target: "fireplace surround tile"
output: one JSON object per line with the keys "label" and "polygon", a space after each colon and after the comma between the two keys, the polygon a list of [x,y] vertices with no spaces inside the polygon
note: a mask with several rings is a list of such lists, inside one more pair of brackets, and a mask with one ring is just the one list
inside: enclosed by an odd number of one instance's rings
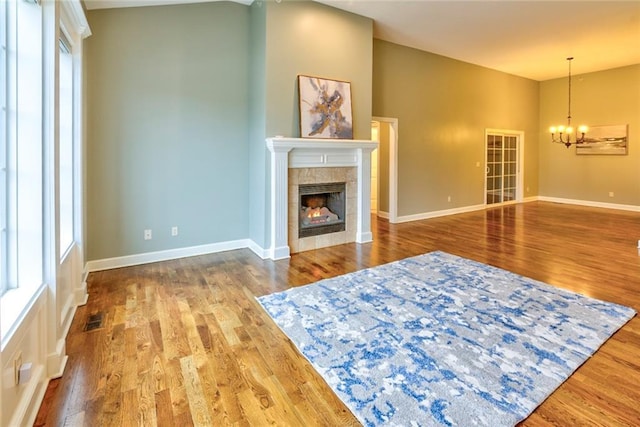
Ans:
{"label": "fireplace surround tile", "polygon": [[[356,241],[357,213],[357,187],[356,183],[357,175],[354,167],[331,167],[329,168],[291,168],[288,172],[288,193],[289,199],[288,220],[288,242],[291,253],[307,251]],[[304,184],[325,183],[338,183],[345,182],[346,202],[346,218],[345,231],[329,233],[317,236],[298,238],[298,227],[300,206],[299,201],[299,186]]]}
{"label": "fireplace surround tile", "polygon": [[316,178],[316,173],[315,168],[304,168],[300,169],[293,169],[299,171],[298,174],[298,184],[308,184],[318,182]]}

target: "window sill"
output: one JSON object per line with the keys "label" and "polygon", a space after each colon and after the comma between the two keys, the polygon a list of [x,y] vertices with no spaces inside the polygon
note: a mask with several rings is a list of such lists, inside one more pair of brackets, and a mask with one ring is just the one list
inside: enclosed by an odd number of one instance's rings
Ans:
{"label": "window sill", "polygon": [[45,288],[44,284],[36,287],[24,287],[10,290],[0,297],[0,336],[1,338],[0,351],[4,350],[13,335],[25,319]]}

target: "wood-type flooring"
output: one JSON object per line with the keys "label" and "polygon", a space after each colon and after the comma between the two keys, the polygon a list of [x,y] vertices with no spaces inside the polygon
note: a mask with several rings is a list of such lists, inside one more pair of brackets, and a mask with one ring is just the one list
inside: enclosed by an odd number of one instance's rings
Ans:
{"label": "wood-type flooring", "polygon": [[[373,219],[374,243],[350,244],[296,254],[287,260],[265,261],[246,249],[91,273],[88,278],[88,304],[78,308],[67,339],[68,364],[62,378],[51,381],[35,424],[39,426],[269,426],[355,426],[359,423],[255,301],[255,297],[438,249],[485,263],[592,297],[630,306],[640,312],[640,213],[542,202],[532,202],[400,224]],[[640,319],[637,315],[610,339],[520,425],[524,426],[640,426]],[[89,331],[84,330],[89,318],[103,315],[102,325]]]}

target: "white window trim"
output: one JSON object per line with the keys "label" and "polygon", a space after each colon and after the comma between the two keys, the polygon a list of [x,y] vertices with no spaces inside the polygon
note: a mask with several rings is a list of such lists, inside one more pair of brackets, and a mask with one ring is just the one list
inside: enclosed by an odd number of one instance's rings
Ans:
{"label": "white window trim", "polygon": [[61,6],[61,21],[67,29],[70,29],[78,35],[82,39],[83,39],[91,35],[91,32],[81,4],[79,0],[68,0],[66,1],[60,2]]}
{"label": "white window trim", "polygon": [[[83,88],[82,59],[82,40],[92,34],[81,4],[79,0],[60,1],[60,9],[59,26],[60,30],[59,37],[64,39],[71,53],[73,62],[73,119],[73,161],[73,238],[71,244],[65,249],[60,249],[58,263],[62,264],[72,252],[74,247],[83,241],[82,231],[83,232],[82,212],[83,201],[82,197],[83,191],[82,182],[83,166],[83,147],[84,133],[82,107]],[[56,177],[59,171],[56,170]]]}
{"label": "white window trim", "polygon": [[[0,351],[4,349],[45,288],[44,283],[41,276],[38,283],[34,280],[25,282],[24,278],[18,276],[18,270],[22,271],[27,264],[20,266],[19,262],[25,254],[24,247],[18,247],[18,220],[17,216],[21,216],[17,206],[19,200],[18,185],[19,174],[16,150],[18,146],[16,140],[20,131],[17,113],[14,118],[7,118],[7,164],[6,201],[12,200],[17,208],[5,209],[10,206],[4,206],[7,217],[7,230],[3,233],[6,240],[7,259],[6,276],[2,278],[7,281],[9,288],[0,299]],[[16,92],[20,83],[17,79],[20,56],[17,50],[16,29],[17,19],[15,23],[7,25],[6,39],[8,60],[12,48],[16,53],[15,69],[6,64],[7,77],[6,81],[7,109],[11,110],[11,103],[15,102],[14,111],[18,111],[20,93]],[[9,16],[2,14],[8,24],[10,16],[18,16],[20,0],[14,2],[2,2],[2,7],[15,8]],[[40,9],[40,22],[44,23],[44,11],[39,2],[30,2],[37,4]],[[44,80],[43,78],[40,101],[44,104]],[[40,43],[41,54],[45,49],[45,41],[43,39]],[[11,126],[9,120],[17,121]],[[41,195],[46,190],[41,186]],[[40,121],[44,121],[44,117],[41,113]],[[39,144],[44,144],[41,138]],[[41,177],[44,171],[40,171]],[[42,201],[38,204],[42,207]],[[13,170],[17,172],[8,173]]]}
{"label": "white window trim", "polygon": [[[30,0],[43,6],[43,42],[42,49],[44,73],[42,77],[43,91],[42,105],[43,109],[43,159],[47,159],[47,147],[51,142],[54,116],[57,108],[52,98],[56,83],[51,54],[58,51],[57,27],[64,21],[67,29],[71,29],[81,54],[81,40],[91,34],[80,0],[48,0],[43,2]],[[45,181],[43,188],[43,204],[45,226],[43,231],[45,283],[28,287],[12,289],[0,297],[0,351],[4,350],[42,295],[47,286],[46,282],[52,277],[50,268],[53,267],[54,277],[57,263],[55,245],[51,245],[53,238],[52,232],[57,226],[54,217],[50,215],[55,202],[51,181],[56,176],[49,163],[45,160],[42,173]],[[81,90],[82,86],[81,71],[73,76],[78,88],[78,94],[73,97],[78,106],[74,114],[74,120],[77,124],[74,128],[74,137],[78,137],[77,144],[80,148],[82,144],[82,120],[81,107],[82,97]],[[75,198],[74,216],[80,219],[74,223],[74,234],[81,232],[81,201],[82,187],[74,188]],[[81,170],[82,152],[79,148],[74,154],[74,175],[81,180]],[[79,56],[74,56],[74,68],[82,66]],[[7,76],[7,91],[11,90],[10,76]],[[0,4],[3,7],[11,3],[3,0]],[[59,7],[59,14],[54,12]],[[13,134],[6,137],[13,138]]]}

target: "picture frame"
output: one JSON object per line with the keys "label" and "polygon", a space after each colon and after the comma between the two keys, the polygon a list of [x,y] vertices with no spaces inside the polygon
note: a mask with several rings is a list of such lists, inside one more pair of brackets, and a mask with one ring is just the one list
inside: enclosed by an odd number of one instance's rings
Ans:
{"label": "picture frame", "polygon": [[594,126],[590,127],[586,133],[584,142],[576,145],[576,154],[581,155],[624,155],[628,154],[628,125],[616,125]]}
{"label": "picture frame", "polygon": [[303,75],[298,75],[299,114],[300,132],[301,138],[337,139],[353,139],[353,121],[351,95],[351,86],[350,82]]}

